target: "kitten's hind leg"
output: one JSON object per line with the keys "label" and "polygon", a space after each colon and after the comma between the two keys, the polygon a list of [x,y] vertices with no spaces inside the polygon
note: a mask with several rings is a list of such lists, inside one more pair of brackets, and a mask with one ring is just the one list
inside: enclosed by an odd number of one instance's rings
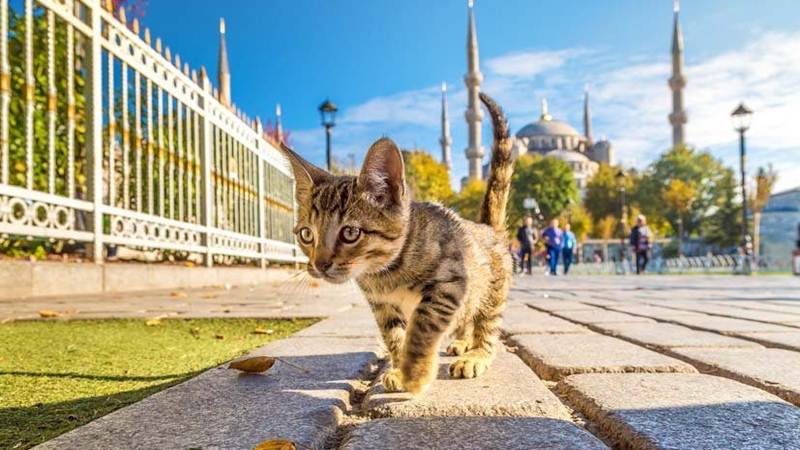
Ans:
{"label": "kitten's hind leg", "polygon": [[467,352],[472,347],[473,337],[473,327],[471,322],[468,323],[458,329],[455,334],[455,339],[451,342],[447,348],[446,353],[452,356],[459,356]]}

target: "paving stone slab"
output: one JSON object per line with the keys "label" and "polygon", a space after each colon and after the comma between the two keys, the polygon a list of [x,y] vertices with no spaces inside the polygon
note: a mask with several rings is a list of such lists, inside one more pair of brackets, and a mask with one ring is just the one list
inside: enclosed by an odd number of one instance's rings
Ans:
{"label": "paving stone slab", "polygon": [[541,377],[548,380],[558,380],[568,375],[584,373],[656,372],[682,372],[691,373],[696,371],[691,365],[619,339],[599,334],[563,334],[559,335],[514,335],[510,340],[519,346],[518,354]]}
{"label": "paving stone slab", "polygon": [[444,357],[440,359],[440,370],[437,378],[426,393],[414,397],[406,393],[386,393],[381,383],[376,383],[369,391],[365,400],[365,409],[374,417],[466,416],[515,416],[548,417],[568,419],[569,414],[562,404],[533,372],[515,355],[504,350],[499,352],[490,369],[479,377],[471,379],[452,379],[448,373],[448,365],[458,357]]}
{"label": "paving stone slab", "polygon": [[780,325],[757,322],[747,320],[713,316],[677,316],[669,320],[673,322],[711,331],[736,334],[736,333],[757,332],[784,332],[793,331],[797,329]]}
{"label": "paving stone slab", "polygon": [[564,311],[577,311],[581,310],[588,311],[594,311],[600,308],[576,301],[566,300],[538,299],[540,300],[527,300],[526,303],[536,309],[549,312]]}
{"label": "paving stone slab", "polygon": [[756,332],[752,333],[741,333],[742,336],[745,336],[766,344],[770,346],[776,346],[789,349],[791,350],[800,351],[800,330],[796,331],[788,332],[782,332],[760,333]]}
{"label": "paving stone slab", "polygon": [[342,450],[395,450],[399,449],[418,450],[481,450],[492,449],[515,450],[545,449],[558,450],[597,450],[609,448],[594,436],[570,422],[561,420],[540,418],[490,417],[426,417],[422,418],[395,418],[374,420],[360,425],[354,429],[346,440]]}
{"label": "paving stone slab", "polygon": [[694,347],[718,347],[763,348],[759,343],[731,337],[711,332],[699,331],[678,325],[666,323],[608,323],[599,325],[603,329],[617,336],[623,337],[641,345],[649,345],[661,348]]}
{"label": "paving stone slab", "polygon": [[279,361],[265,374],[244,374],[223,366],[207,371],[195,378],[98,419],[41,445],[37,449],[186,449],[190,448],[249,449],[267,439],[290,439],[308,448],[321,448],[326,439],[335,432],[343,414],[350,407],[349,402],[355,381],[364,377],[366,372],[377,363],[375,339],[309,338],[290,338],[265,345],[250,356],[263,355],[283,357],[286,361],[308,369],[307,373]]}
{"label": "paving stone slab", "polygon": [[559,388],[583,414],[599,425],[607,439],[621,448],[650,449],[758,450],[769,449],[800,449],[800,409],[767,392],[727,379],[703,374],[592,374],[569,376],[559,384]]}
{"label": "paving stone slab", "polygon": [[702,316],[702,314],[696,312],[672,309],[651,305],[638,304],[636,305],[623,305],[609,306],[609,309],[621,312],[639,315],[658,319],[665,318],[669,318],[677,316]]}
{"label": "paving stone slab", "polygon": [[558,311],[554,313],[561,317],[581,323],[590,324],[615,323],[655,323],[654,319],[603,309],[591,311]]}
{"label": "paving stone slab", "polygon": [[731,306],[719,305],[698,302],[698,305],[686,306],[682,307],[682,310],[688,310],[726,317],[772,323],[793,325],[800,324],[800,315],[786,313],[779,311],[767,311],[739,308]]}
{"label": "paving stone slab", "polygon": [[502,327],[504,331],[509,334],[563,333],[585,333],[590,331],[587,328],[543,312],[534,310],[527,306],[514,306],[506,310],[503,316],[503,322]]}
{"label": "paving stone slab", "polygon": [[800,353],[794,351],[779,349],[755,348],[757,349],[675,349],[674,352],[690,360],[699,368],[703,370],[721,374],[766,390],[790,402],[800,406]]}
{"label": "paving stone slab", "polygon": [[328,319],[323,320],[309,327],[302,330],[294,335],[296,337],[366,337],[379,338],[380,336],[373,313],[368,307],[356,307],[352,309]]}

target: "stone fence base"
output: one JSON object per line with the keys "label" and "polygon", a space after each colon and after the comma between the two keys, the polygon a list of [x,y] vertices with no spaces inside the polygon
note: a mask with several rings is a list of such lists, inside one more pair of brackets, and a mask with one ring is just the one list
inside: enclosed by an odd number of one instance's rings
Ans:
{"label": "stone fence base", "polygon": [[286,280],[297,271],[285,268],[270,268],[266,269],[239,267],[192,267],[158,264],[109,263],[101,265],[91,263],[55,262],[0,261],[0,300],[62,295],[89,294],[97,294],[109,292],[126,292],[161,289],[195,288],[228,284],[236,285]]}

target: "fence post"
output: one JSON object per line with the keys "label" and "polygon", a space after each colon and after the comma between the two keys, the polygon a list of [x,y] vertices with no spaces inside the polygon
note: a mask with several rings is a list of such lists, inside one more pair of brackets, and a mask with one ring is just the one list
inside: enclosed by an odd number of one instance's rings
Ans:
{"label": "fence post", "polygon": [[266,244],[264,243],[265,235],[265,207],[264,203],[265,189],[265,177],[264,164],[262,158],[262,153],[264,150],[261,145],[263,130],[260,118],[256,118],[256,131],[259,137],[256,141],[257,152],[256,153],[258,185],[257,193],[258,217],[258,235],[261,241],[259,245],[260,253],[263,255],[260,259],[260,265],[262,269],[267,268],[266,251]]}
{"label": "fence post", "polygon": [[206,228],[205,239],[206,252],[205,263],[206,267],[212,267],[213,263],[212,240],[211,236],[212,232],[214,208],[212,178],[213,153],[212,142],[212,125],[208,117],[210,113],[207,99],[211,92],[211,85],[204,67],[201,71],[201,83],[204,93],[201,97],[202,125],[202,159],[203,181],[203,196],[204,200],[203,217],[203,222]]}
{"label": "fence post", "polygon": [[91,91],[91,101],[88,106],[91,123],[89,127],[90,137],[88,141],[90,148],[89,172],[88,177],[91,183],[92,200],[94,205],[93,216],[93,256],[96,264],[103,264],[103,179],[102,98],[102,49],[100,41],[101,28],[101,0],[94,0],[91,4],[91,24],[92,34],[91,39],[90,76],[89,84]]}

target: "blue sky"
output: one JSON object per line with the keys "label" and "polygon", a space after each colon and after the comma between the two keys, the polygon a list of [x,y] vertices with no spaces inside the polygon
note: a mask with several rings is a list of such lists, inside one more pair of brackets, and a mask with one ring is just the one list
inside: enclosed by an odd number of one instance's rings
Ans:
{"label": "blue sky", "polygon": [[[184,1],[150,0],[144,23],[195,69],[204,64],[215,77],[219,17],[226,17],[234,102],[251,117],[272,118],[275,104],[281,102],[285,127],[291,131],[293,145],[314,163],[324,163],[324,136],[316,107],[328,96],[340,107],[340,115],[334,134],[334,153],[342,159],[352,153],[359,161],[371,142],[386,134],[403,147],[422,147],[439,156],[439,87],[442,80],[451,85],[450,102],[455,180],[466,173],[463,75],[465,71],[466,0],[272,0]],[[547,97],[551,114],[579,128],[583,86],[591,86],[594,135],[612,140],[619,161],[642,168],[669,145],[670,131],[666,116],[670,107],[668,86],[672,2],[668,0],[567,1],[476,0],[475,10],[485,91],[497,97],[507,111],[513,131],[538,118],[540,98]],[[779,190],[800,186],[800,3],[788,0],[685,0],[680,7],[685,40],[688,84],[685,95],[689,117],[687,140],[698,148],[707,149],[731,165],[738,164],[736,140],[727,114],[743,99],[756,111],[748,145],[751,167],[772,163],[779,171]]]}

